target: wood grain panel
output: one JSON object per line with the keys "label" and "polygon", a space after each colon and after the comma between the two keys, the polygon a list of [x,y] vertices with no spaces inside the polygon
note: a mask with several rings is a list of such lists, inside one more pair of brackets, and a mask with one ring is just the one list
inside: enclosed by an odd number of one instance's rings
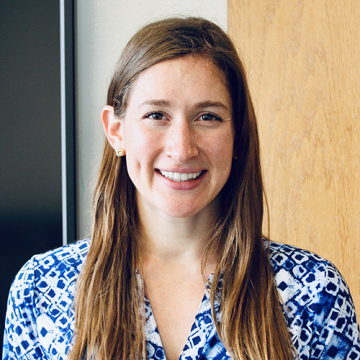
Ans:
{"label": "wood grain panel", "polygon": [[344,276],[351,290],[356,307],[360,312],[360,104],[360,2],[356,0],[228,0],[229,33],[235,42],[247,68],[259,124],[264,175],[269,204],[272,239],[306,248],[317,253],[333,262]]}

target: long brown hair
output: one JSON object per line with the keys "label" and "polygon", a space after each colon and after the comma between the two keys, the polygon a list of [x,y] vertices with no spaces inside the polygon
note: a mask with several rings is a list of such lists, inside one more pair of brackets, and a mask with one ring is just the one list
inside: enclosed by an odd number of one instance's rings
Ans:
{"label": "long brown hair", "polygon": [[[108,91],[107,104],[113,106],[118,117],[124,116],[131,86],[141,72],[159,62],[186,55],[202,56],[211,61],[225,74],[233,106],[232,113],[235,131],[233,163],[230,176],[220,195],[219,215],[203,258],[203,269],[208,256],[215,252],[221,256],[214,274],[211,289],[213,316],[220,338],[234,359],[294,359],[290,337],[275,284],[268,253],[265,248],[262,236],[263,202],[263,186],[260,162],[259,143],[256,119],[242,63],[229,37],[215,23],[199,18],[172,18],[153,23],[142,28],[127,44],[118,63]],[[93,356],[97,359],[146,359],[146,347],[144,330],[143,295],[137,281],[138,248],[137,237],[137,215],[134,186],[128,176],[125,157],[117,158],[111,147],[106,141],[94,198],[94,219],[91,244],[87,258],[77,283],[75,303],[76,316],[73,348],[70,353],[70,360]],[[221,296],[221,322],[217,323],[214,311],[214,301],[219,292]],[[217,286],[222,275],[223,279],[221,289]]]}

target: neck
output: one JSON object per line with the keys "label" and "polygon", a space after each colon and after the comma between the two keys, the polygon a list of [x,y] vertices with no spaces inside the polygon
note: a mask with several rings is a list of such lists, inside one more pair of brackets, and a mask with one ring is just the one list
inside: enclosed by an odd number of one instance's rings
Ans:
{"label": "neck", "polygon": [[165,262],[170,263],[201,260],[204,250],[211,235],[210,231],[215,221],[215,205],[200,213],[190,217],[182,218],[175,218],[159,211],[155,212],[148,211],[143,207],[139,207],[140,234],[142,245],[143,259],[154,259]]}

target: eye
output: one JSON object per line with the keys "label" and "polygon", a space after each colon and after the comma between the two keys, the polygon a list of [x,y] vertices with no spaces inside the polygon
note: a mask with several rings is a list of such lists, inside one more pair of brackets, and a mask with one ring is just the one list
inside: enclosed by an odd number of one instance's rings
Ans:
{"label": "eye", "polygon": [[207,121],[222,121],[222,119],[218,116],[211,113],[204,113],[206,114],[202,114],[199,118],[200,120]]}
{"label": "eye", "polygon": [[155,120],[164,120],[166,118],[163,113],[157,112],[152,112],[150,113],[146,115],[145,114],[145,118],[147,118]]}

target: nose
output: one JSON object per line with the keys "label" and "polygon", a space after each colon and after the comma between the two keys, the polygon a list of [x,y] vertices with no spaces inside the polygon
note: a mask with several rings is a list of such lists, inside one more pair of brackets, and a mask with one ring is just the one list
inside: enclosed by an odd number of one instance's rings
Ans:
{"label": "nose", "polygon": [[175,120],[169,130],[167,134],[166,145],[166,155],[176,161],[180,163],[184,163],[197,156],[199,152],[198,147],[196,136],[195,132],[191,125],[186,121],[180,121],[176,124]]}

